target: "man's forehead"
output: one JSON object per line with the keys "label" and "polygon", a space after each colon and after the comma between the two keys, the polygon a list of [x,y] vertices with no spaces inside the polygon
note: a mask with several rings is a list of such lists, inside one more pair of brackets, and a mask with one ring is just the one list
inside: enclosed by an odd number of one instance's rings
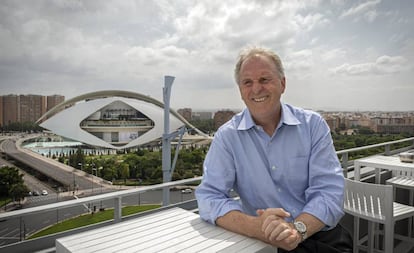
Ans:
{"label": "man's forehead", "polygon": [[254,74],[274,74],[276,71],[276,67],[273,63],[267,56],[261,55],[253,55],[255,56],[248,57],[243,63],[240,70],[240,75],[243,76]]}

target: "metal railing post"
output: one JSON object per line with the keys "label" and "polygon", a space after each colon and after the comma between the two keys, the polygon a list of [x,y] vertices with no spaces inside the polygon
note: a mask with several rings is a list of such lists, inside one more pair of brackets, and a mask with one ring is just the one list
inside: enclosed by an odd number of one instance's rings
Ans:
{"label": "metal railing post", "polygon": [[342,154],[342,163],[341,163],[343,171],[344,177],[347,178],[348,172],[348,152],[346,152]]}
{"label": "metal railing post", "polygon": [[388,145],[385,145],[384,149],[385,147],[385,155],[388,156],[390,155],[390,149],[391,145],[390,144],[386,144]]}
{"label": "metal railing post", "polygon": [[115,223],[120,222],[122,219],[122,199],[121,197],[118,197],[114,198],[114,219]]}

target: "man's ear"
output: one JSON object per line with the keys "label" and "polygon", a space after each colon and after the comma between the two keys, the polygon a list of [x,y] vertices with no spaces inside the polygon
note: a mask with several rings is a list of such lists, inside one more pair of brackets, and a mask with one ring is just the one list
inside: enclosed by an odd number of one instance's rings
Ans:
{"label": "man's ear", "polygon": [[286,86],[286,79],[284,76],[281,80],[282,93],[284,93]]}

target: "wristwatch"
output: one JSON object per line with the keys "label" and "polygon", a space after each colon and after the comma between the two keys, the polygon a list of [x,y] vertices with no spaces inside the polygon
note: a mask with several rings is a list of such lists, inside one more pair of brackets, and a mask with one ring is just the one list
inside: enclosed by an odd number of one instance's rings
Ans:
{"label": "wristwatch", "polygon": [[302,238],[302,242],[303,241],[307,238],[307,229],[306,224],[301,221],[294,221],[293,226],[294,224],[295,229],[298,231]]}

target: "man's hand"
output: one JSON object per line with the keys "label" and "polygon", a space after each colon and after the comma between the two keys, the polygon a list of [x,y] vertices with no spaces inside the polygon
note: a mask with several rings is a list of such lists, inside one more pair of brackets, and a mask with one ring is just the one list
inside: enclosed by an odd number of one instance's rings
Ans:
{"label": "man's hand", "polygon": [[301,241],[301,236],[298,232],[294,227],[292,223],[288,223],[285,219],[291,215],[282,208],[269,208],[265,210],[262,209],[257,211],[258,216],[262,219],[262,231],[264,234],[266,239],[273,245],[284,249],[289,251],[295,249]]}

